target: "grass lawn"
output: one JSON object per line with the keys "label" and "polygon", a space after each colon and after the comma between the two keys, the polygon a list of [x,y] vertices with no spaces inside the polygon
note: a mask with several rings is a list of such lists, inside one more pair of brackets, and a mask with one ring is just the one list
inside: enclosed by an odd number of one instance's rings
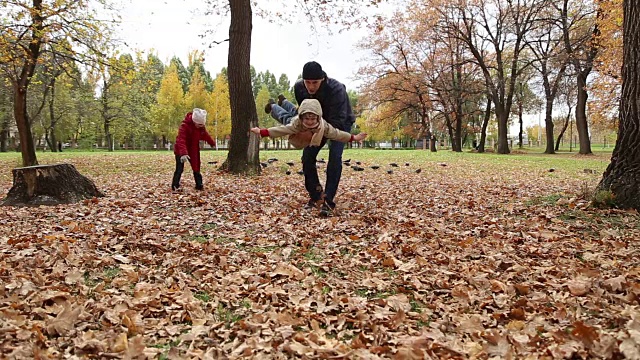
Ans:
{"label": "grass lawn", "polygon": [[[126,357],[160,358],[402,358],[631,358],[640,350],[637,335],[640,324],[640,219],[637,212],[595,208],[588,202],[610,159],[610,150],[586,156],[566,152],[544,156],[539,149],[524,148],[508,155],[397,150],[345,149],[344,158],[360,162],[364,172],[344,167],[334,218],[321,218],[302,207],[307,200],[298,151],[261,151],[261,160],[273,159],[260,176],[242,177],[217,171],[227,152],[202,151],[205,191],[197,192],[190,172],[183,174],[183,192],[169,191],[174,162],[172,152],[89,152],[37,153],[40,164],[68,162],[94,181],[107,197],[71,205],[25,208],[0,207],[0,358]],[[11,168],[21,166],[19,153],[1,153],[0,191],[5,195],[12,184]],[[326,164],[318,163],[322,183]],[[329,157],[325,149],[318,158]]]}

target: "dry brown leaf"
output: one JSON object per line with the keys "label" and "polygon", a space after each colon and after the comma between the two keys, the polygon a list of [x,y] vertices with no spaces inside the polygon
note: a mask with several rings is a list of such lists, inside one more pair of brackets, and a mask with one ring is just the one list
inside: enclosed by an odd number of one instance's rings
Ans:
{"label": "dry brown leaf", "polygon": [[591,283],[589,280],[585,279],[572,279],[574,280],[567,282],[567,286],[571,294],[575,296],[584,296],[590,291]]}
{"label": "dry brown leaf", "polygon": [[64,308],[54,319],[47,320],[46,330],[49,335],[59,335],[64,336],[73,329],[75,324],[77,321],[80,314],[83,310],[83,306],[75,306],[70,303],[65,303]]}

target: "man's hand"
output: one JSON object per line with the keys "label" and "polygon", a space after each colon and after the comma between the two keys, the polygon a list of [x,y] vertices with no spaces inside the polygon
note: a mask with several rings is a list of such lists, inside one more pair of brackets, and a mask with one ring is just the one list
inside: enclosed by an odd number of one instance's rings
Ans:
{"label": "man's hand", "polygon": [[251,128],[250,131],[254,133],[259,135],[260,133],[260,128],[258,127],[253,127],[255,128]]}
{"label": "man's hand", "polygon": [[367,137],[367,133],[360,133],[356,135],[354,135],[354,141],[355,141],[359,142],[363,140]]}
{"label": "man's hand", "polygon": [[181,156],[180,160],[182,163],[186,163],[184,162],[190,161],[190,159],[189,155],[183,155],[184,156]]}

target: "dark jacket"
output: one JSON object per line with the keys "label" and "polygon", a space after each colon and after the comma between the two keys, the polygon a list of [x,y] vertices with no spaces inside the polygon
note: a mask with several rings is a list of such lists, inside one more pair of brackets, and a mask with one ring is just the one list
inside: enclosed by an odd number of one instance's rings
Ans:
{"label": "dark jacket", "polygon": [[322,83],[316,94],[309,94],[301,78],[294,85],[294,91],[297,103],[301,104],[304,99],[317,99],[321,105],[324,119],[336,128],[343,131],[349,132],[355,120],[355,119],[347,93],[345,85],[334,79],[327,77]]}
{"label": "dark jacket", "polygon": [[192,119],[192,113],[188,112],[179,129],[174,149],[174,154],[180,156],[189,155],[190,159],[189,161],[194,172],[200,172],[200,152],[199,141],[202,140],[206,141],[210,146],[215,147],[215,142],[208,133],[205,128],[197,128]]}

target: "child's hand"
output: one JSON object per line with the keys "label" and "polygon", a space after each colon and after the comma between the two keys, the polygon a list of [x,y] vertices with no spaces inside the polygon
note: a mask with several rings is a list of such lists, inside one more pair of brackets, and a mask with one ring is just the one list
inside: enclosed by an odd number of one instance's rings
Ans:
{"label": "child's hand", "polygon": [[255,128],[251,128],[250,131],[254,133],[259,135],[260,133],[260,128],[258,127],[253,127]]}
{"label": "child's hand", "polygon": [[354,136],[354,140],[359,142],[360,141],[364,140],[367,136],[367,134],[365,133],[360,133]]}

